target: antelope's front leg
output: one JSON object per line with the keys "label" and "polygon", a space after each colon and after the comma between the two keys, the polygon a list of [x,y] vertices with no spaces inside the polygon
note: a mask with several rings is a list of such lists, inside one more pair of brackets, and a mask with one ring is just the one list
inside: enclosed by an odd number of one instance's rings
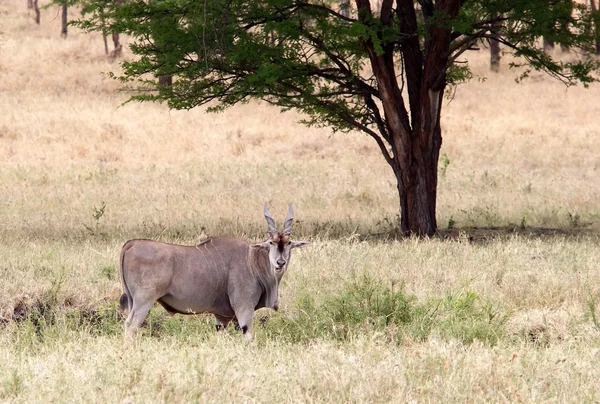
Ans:
{"label": "antelope's front leg", "polygon": [[236,317],[238,321],[239,327],[242,331],[245,338],[250,341],[253,339],[253,319],[254,309],[249,307],[243,307],[238,309],[234,309],[235,311]]}

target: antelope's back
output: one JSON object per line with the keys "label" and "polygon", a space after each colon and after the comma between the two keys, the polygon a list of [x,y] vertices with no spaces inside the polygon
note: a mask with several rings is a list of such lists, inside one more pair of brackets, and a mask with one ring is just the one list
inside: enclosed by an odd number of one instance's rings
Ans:
{"label": "antelope's back", "polygon": [[132,293],[158,297],[171,296],[170,301],[176,306],[184,306],[198,310],[205,307],[208,311],[211,301],[220,301],[227,295],[231,277],[238,279],[249,274],[247,258],[249,246],[247,241],[227,237],[208,239],[197,246],[187,246],[164,243],[150,240],[131,240],[124,245],[122,256],[122,268],[124,280]]}

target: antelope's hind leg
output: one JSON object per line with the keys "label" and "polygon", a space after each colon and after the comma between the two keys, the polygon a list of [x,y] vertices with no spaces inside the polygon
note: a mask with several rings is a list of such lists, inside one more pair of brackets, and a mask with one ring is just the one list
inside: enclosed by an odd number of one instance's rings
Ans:
{"label": "antelope's hind leg", "polygon": [[128,317],[125,322],[124,326],[125,330],[125,337],[133,338],[136,336],[138,328],[141,326],[147,315],[154,303],[154,300],[145,300],[140,302],[139,299],[133,298],[133,305]]}
{"label": "antelope's hind leg", "polygon": [[215,318],[215,328],[217,332],[220,331],[225,330],[231,322],[232,318],[225,317],[219,316],[215,314],[214,316]]}

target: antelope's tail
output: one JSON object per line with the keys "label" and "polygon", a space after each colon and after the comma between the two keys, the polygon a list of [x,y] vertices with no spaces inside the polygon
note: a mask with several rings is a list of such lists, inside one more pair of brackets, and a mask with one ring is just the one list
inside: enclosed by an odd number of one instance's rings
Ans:
{"label": "antelope's tail", "polygon": [[124,312],[131,309],[133,304],[133,300],[125,279],[125,269],[124,262],[125,254],[131,245],[131,240],[125,243],[122,248],[120,256],[120,275],[122,286],[123,294],[120,296],[119,301],[120,311]]}
{"label": "antelope's tail", "polygon": [[120,297],[119,302],[119,306],[121,311],[124,312],[128,310],[129,306],[128,301],[129,299],[126,293],[123,293]]}

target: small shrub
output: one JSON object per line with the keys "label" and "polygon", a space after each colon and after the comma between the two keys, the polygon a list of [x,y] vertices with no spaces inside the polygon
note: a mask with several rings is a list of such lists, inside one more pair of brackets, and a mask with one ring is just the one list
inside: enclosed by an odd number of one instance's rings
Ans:
{"label": "small shrub", "polygon": [[117,335],[123,333],[123,317],[119,311],[117,301],[104,304],[98,307],[84,307],[74,308],[65,313],[65,328],[75,331],[84,332],[97,336],[102,335]]}
{"label": "small shrub", "polygon": [[[203,314],[199,315],[180,315],[171,316],[164,310],[156,305],[149,313],[144,323],[144,327],[138,332],[146,333],[152,337],[159,338],[167,336],[175,336],[185,339],[191,339],[195,341],[206,339],[215,332],[214,321],[212,315]],[[234,328],[230,325],[229,329],[230,333]]]}
{"label": "small shrub", "polygon": [[423,305],[419,313],[415,315],[415,324],[422,324],[420,328],[412,328],[413,334],[417,339],[423,339],[429,333],[434,332],[444,338],[456,339],[464,343],[471,343],[476,340],[492,345],[497,343],[503,332],[503,328],[508,317],[490,303],[483,302],[477,294],[471,291],[449,294],[442,299],[435,299]]}
{"label": "small shrub", "polygon": [[341,293],[320,303],[316,303],[313,297],[308,293],[300,295],[296,303],[297,308],[285,316],[277,314],[273,316],[265,324],[266,338],[281,339],[292,342],[304,342],[316,339],[331,339],[343,341],[351,339],[358,334],[384,330],[391,327],[399,327],[411,321],[415,298],[411,296],[407,296],[402,289],[396,290],[394,283],[388,287],[368,276],[364,275],[356,281],[347,285]]}
{"label": "small shrub", "polygon": [[577,212],[573,212],[567,211],[567,216],[568,224],[570,228],[577,228],[581,226],[580,218],[579,214]]}
{"label": "small shrub", "polygon": [[96,206],[92,207],[92,217],[94,220],[94,225],[88,225],[84,223],[83,226],[88,230],[89,234],[93,236],[98,235],[102,235],[99,230],[100,228],[100,223],[101,219],[104,215],[106,210],[106,204],[103,200],[97,208]]}
{"label": "small shrub", "polygon": [[586,312],[586,316],[591,322],[595,329],[600,333],[600,321],[598,317],[597,308],[597,299],[595,295],[589,290],[587,292],[587,301],[588,311]]}
{"label": "small shrub", "polygon": [[299,343],[307,342],[317,339],[327,339],[341,341],[348,341],[360,335],[381,332],[392,342],[401,342],[410,339],[420,341],[427,339],[432,333],[447,339],[456,339],[464,343],[469,344],[476,340],[495,345],[502,334],[507,317],[491,304],[485,302],[475,293],[470,291],[451,294],[439,299],[433,299],[424,303],[419,303],[414,296],[408,295],[394,284],[388,286],[366,275],[344,287],[341,293],[318,303],[308,292],[300,296],[295,304],[295,308],[283,314],[277,313],[271,316],[263,326],[265,339]]}
{"label": "small shrub", "polygon": [[344,293],[328,301],[324,308],[330,315],[331,319],[336,323],[352,325],[365,325],[377,328],[381,328],[393,324],[408,323],[411,319],[411,305],[415,299],[404,294],[402,290],[394,291],[394,284],[389,288],[365,275],[360,280],[349,285]]}
{"label": "small shrub", "polygon": [[447,169],[451,162],[449,158],[446,153],[443,153],[441,157],[440,155],[439,162],[439,169],[440,175],[443,179],[445,177]]}
{"label": "small shrub", "polygon": [[456,221],[454,220],[452,216],[451,216],[448,221],[447,229],[450,230],[454,229],[455,225],[456,225]]}

